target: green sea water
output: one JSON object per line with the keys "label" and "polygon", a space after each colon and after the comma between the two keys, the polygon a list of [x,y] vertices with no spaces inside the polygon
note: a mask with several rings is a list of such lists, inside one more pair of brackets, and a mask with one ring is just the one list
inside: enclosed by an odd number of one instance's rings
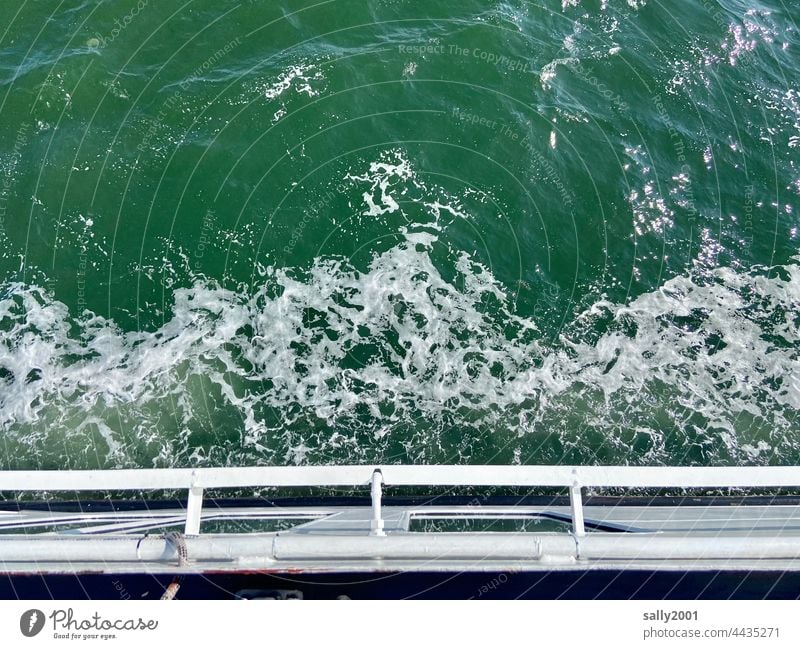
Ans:
{"label": "green sea water", "polygon": [[0,468],[86,468],[398,462],[448,463],[790,464],[800,461],[800,7],[784,0],[551,0],[541,1],[281,0],[156,2],[152,0],[0,2]]}

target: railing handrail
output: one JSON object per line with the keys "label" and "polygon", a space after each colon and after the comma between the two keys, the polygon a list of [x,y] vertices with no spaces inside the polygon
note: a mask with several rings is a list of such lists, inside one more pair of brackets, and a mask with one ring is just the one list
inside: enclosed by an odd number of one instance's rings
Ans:
{"label": "railing handrail", "polygon": [[188,489],[188,497],[186,509],[185,534],[194,536],[200,534],[204,489],[258,487],[371,486],[372,506],[371,535],[384,536],[381,510],[382,486],[491,486],[560,487],[569,489],[573,535],[585,536],[581,487],[800,487],[800,467],[788,466],[756,467],[660,467],[539,465],[535,466],[481,465],[348,465],[344,466],[203,468],[191,469],[134,469],[83,471],[0,471],[0,491],[72,491]]}
{"label": "railing handrail", "polygon": [[716,487],[800,487],[800,466],[730,467],[673,467],[532,465],[528,466],[488,465],[339,465],[291,467],[286,466],[162,469],[66,470],[0,471],[0,491],[51,491],[156,490],[163,489],[269,487],[331,487],[364,486],[371,484],[373,472],[380,471],[384,485],[395,486],[618,487],[646,488],[653,487],[709,488]]}

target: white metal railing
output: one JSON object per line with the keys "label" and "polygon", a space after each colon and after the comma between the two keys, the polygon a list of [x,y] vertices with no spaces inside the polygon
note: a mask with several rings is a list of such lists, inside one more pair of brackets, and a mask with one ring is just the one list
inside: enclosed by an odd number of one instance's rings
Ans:
{"label": "white metal railing", "polygon": [[84,471],[0,471],[0,492],[141,490],[184,489],[188,491],[185,527],[186,535],[199,535],[204,490],[216,488],[269,487],[322,487],[371,486],[372,510],[371,535],[384,536],[381,509],[382,485],[401,486],[450,486],[557,487],[569,489],[574,535],[585,535],[581,494],[582,487],[623,487],[636,488],[659,487],[699,488],[722,487],[800,487],[800,466],[750,467],[652,467],[604,466],[381,465],[340,466],[209,468],[187,469],[136,469]]}

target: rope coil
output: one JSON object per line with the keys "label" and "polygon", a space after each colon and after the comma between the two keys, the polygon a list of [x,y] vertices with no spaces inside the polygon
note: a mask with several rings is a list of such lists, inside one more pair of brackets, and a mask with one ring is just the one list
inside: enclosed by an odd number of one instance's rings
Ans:
{"label": "rope coil", "polygon": [[[188,567],[188,548],[184,535],[179,532],[170,532],[164,535],[165,541],[174,547],[178,556],[178,567],[183,568]],[[168,586],[160,599],[163,600],[173,600],[176,596],[184,576],[180,575],[173,578],[172,582]]]}

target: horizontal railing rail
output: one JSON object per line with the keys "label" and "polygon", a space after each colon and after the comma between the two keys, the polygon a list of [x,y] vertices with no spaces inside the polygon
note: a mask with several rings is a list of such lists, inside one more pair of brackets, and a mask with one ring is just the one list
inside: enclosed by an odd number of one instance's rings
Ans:
{"label": "horizontal railing rail", "polygon": [[193,469],[136,469],[65,471],[38,470],[28,471],[0,471],[0,491],[64,491],[181,489],[201,485],[205,488],[355,486],[371,484],[373,471],[381,471],[384,484],[398,486],[543,486],[566,487],[576,484],[589,487],[800,487],[800,466],[732,467],[669,467],[537,465],[531,466],[482,465],[342,465],[338,466],[201,468]]}
{"label": "horizontal railing rail", "polygon": [[371,487],[373,515],[371,534],[378,536],[384,535],[381,511],[382,486],[558,487],[569,489],[572,512],[573,533],[585,535],[581,494],[582,487],[676,488],[763,488],[800,487],[800,466],[743,467],[667,467],[589,466],[425,465],[344,465],[338,466],[286,467],[247,467],[176,469],[139,469],[64,471],[0,471],[0,492],[53,491],[106,491],[188,489],[185,532],[188,536],[199,534],[204,489],[259,487]]}

